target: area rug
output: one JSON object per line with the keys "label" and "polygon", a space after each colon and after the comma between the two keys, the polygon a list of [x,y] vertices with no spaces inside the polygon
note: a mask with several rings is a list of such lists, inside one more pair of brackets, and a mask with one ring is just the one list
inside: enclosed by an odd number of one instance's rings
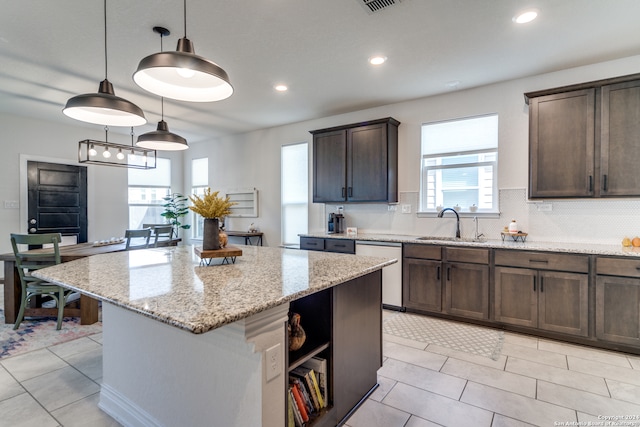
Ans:
{"label": "area rug", "polygon": [[102,332],[102,323],[100,322],[90,325],[80,325],[80,319],[68,317],[64,318],[61,330],[56,330],[57,319],[53,318],[40,318],[28,319],[22,322],[17,330],[13,330],[13,324],[4,324],[4,311],[0,309],[0,359],[47,347]]}
{"label": "area rug", "polygon": [[429,344],[437,345],[464,352],[491,358],[496,361],[500,355],[504,338],[503,331],[457,322],[425,316],[401,312],[397,312],[384,317],[383,328],[384,333]]}

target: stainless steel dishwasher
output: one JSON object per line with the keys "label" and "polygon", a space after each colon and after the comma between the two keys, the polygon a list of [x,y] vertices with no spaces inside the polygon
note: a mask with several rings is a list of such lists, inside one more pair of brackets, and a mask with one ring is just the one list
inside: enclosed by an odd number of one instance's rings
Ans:
{"label": "stainless steel dishwasher", "polygon": [[371,256],[389,258],[396,258],[398,262],[383,268],[382,273],[382,300],[384,308],[396,310],[404,310],[402,304],[402,244],[393,242],[363,241],[356,241],[356,255]]}

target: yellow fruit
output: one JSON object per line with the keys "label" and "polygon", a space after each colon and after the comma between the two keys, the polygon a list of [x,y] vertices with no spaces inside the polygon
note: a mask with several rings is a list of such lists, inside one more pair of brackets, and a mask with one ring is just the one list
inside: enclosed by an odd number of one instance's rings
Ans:
{"label": "yellow fruit", "polygon": [[640,238],[638,237],[634,237],[632,241],[633,248],[634,247],[640,247]]}
{"label": "yellow fruit", "polygon": [[632,246],[631,238],[630,240],[627,236],[622,240],[622,244],[624,247],[628,247]]}

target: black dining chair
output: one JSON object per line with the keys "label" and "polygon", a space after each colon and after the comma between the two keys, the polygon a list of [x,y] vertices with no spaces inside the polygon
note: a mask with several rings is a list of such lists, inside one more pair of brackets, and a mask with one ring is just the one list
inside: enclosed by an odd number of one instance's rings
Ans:
{"label": "black dining chair", "polygon": [[[14,325],[14,330],[18,328],[24,317],[25,310],[31,298],[41,296],[48,296],[55,301],[58,309],[56,329],[60,331],[64,315],[64,307],[73,291],[58,285],[34,277],[30,274],[36,270],[61,263],[59,244],[62,239],[60,233],[47,233],[45,234],[11,234],[11,243],[15,257],[16,267],[18,271],[21,284],[21,300],[19,312]],[[43,248],[41,252],[25,254],[30,245],[38,246],[51,245],[51,247]]]}
{"label": "black dining chair", "polygon": [[129,229],[125,230],[125,235],[126,243],[125,250],[129,250],[140,249],[148,248],[152,232],[151,228],[144,228],[142,229]]}

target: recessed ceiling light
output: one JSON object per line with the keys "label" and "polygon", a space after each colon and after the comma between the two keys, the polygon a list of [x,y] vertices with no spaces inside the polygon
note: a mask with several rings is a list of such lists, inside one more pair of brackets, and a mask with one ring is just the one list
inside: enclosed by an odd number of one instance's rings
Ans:
{"label": "recessed ceiling light", "polygon": [[387,58],[383,56],[373,56],[369,58],[369,63],[372,65],[380,65],[386,62]]}
{"label": "recessed ceiling light", "polygon": [[522,24],[530,22],[537,18],[538,14],[538,10],[530,9],[532,10],[527,10],[520,13],[512,18],[513,22],[520,24]]}
{"label": "recessed ceiling light", "polygon": [[282,84],[279,84],[275,86],[274,87],[275,90],[280,92],[284,92],[288,90],[288,87],[286,85]]}

